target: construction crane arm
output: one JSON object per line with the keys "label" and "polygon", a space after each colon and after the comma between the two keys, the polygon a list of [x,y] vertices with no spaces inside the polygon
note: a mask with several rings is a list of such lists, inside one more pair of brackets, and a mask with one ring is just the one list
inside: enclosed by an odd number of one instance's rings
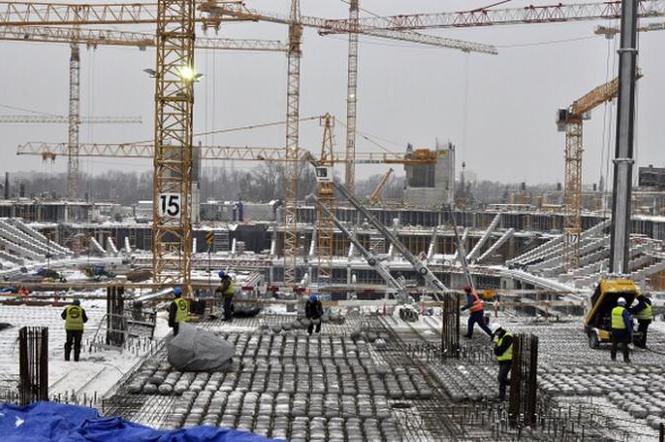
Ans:
{"label": "construction crane arm", "polygon": [[382,178],[375,189],[371,194],[368,199],[370,205],[374,205],[381,201],[382,196],[386,186],[390,179],[394,171],[391,167]]}
{"label": "construction crane arm", "polygon": [[[217,146],[194,146],[200,148],[201,160],[269,161],[286,161],[284,147]],[[98,144],[80,143],[79,148],[79,157],[135,158],[153,158],[153,146],[149,144],[136,143],[116,144]],[[57,156],[66,156],[68,152],[68,143],[28,142],[17,147],[16,155],[35,155],[54,160]],[[381,152],[362,152],[357,154],[356,164],[430,164],[428,159],[410,159],[401,154]],[[332,164],[345,163],[345,152],[334,152]],[[302,147],[299,151],[299,161],[307,160],[311,153]]]}
{"label": "construction crane arm", "polygon": [[[618,19],[621,17],[621,1],[609,1],[609,2],[558,4],[538,6],[529,6],[518,8],[504,8],[498,9],[483,8],[467,11],[417,14],[406,14],[381,17],[364,17],[358,20],[358,26],[365,29],[380,30],[407,30],[441,28],[481,27],[503,25],[540,24],[580,21]],[[642,0],[639,4],[639,17],[645,18],[665,16],[665,0]],[[322,27],[326,29],[328,33],[346,33],[352,23],[348,20],[327,20]]]}
{"label": "construction crane arm", "polygon": [[618,78],[617,78],[597,87],[582,97],[572,103],[570,110],[571,116],[580,117],[584,114],[592,110],[599,105],[616,97],[618,90]]}
{"label": "construction crane arm", "polygon": [[[35,123],[50,124],[69,124],[69,116],[57,115],[0,115],[0,123],[27,123],[31,124]],[[79,122],[83,124],[142,124],[142,119],[140,116],[130,117],[107,117],[99,116],[97,117],[80,117]]]}
{"label": "construction crane arm", "polygon": [[[572,116],[580,117],[585,113],[589,112],[601,104],[618,96],[619,82],[618,77],[608,82],[595,88],[574,102],[571,106],[569,111]],[[641,78],[643,75],[638,70],[637,79]]]}
{"label": "construction crane arm", "polygon": [[[64,25],[151,24],[157,23],[157,3],[79,4],[4,1],[0,3],[0,25],[5,26],[38,25],[48,26],[53,25],[58,26]],[[217,27],[224,21],[252,20],[253,18],[237,14],[233,16],[217,15],[212,19],[203,15],[195,17],[195,21],[200,22],[207,27]],[[172,22],[178,21],[174,17],[166,15],[163,19]]]}
{"label": "construction crane arm", "polygon": [[[337,21],[321,18],[301,15],[299,21],[300,25],[317,29],[321,35],[334,28],[337,33],[356,33],[376,37],[417,43],[427,45],[461,50],[465,52],[474,52],[490,54],[497,54],[498,50],[494,46],[480,43],[469,42],[461,40],[421,34],[409,31],[376,29],[370,26],[358,26],[353,22],[342,20],[343,24],[331,28],[330,24]],[[270,12],[259,11],[247,8],[241,4],[220,4],[212,0],[199,4],[198,9],[209,14],[209,20],[213,21],[218,17],[234,16],[239,18],[250,17],[257,20],[283,24],[291,23],[290,17]]]}
{"label": "construction crane arm", "polygon": [[[154,47],[156,43],[154,34],[146,33],[120,31],[104,29],[86,29],[48,26],[5,26],[0,28],[0,40],[10,41],[79,44],[84,44],[90,47],[96,47],[101,45],[110,46],[117,46],[136,47],[142,50],[148,47]],[[195,43],[195,49],[218,50],[259,51],[269,51],[284,52],[288,49],[286,43],[273,40],[210,38],[197,36]]]}

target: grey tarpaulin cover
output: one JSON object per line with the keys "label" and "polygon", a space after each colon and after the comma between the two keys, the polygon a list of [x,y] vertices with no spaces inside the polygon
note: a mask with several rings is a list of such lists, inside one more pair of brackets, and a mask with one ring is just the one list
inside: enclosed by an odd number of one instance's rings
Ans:
{"label": "grey tarpaulin cover", "polygon": [[178,335],[172,338],[167,344],[168,354],[168,361],[173,367],[180,371],[211,371],[220,369],[229,364],[229,360],[235,355],[235,347],[226,341],[210,332],[181,322]]}

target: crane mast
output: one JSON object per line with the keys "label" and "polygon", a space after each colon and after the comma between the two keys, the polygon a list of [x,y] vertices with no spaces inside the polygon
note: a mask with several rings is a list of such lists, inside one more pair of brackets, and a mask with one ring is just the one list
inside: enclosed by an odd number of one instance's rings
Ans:
{"label": "crane mast", "polygon": [[70,46],[71,52],[69,66],[69,99],[68,130],[68,155],[67,178],[67,196],[70,201],[79,199],[80,174],[79,176],[79,144],[80,122],[80,54],[78,45],[73,42]]}
{"label": "crane mast", "polygon": [[333,134],[334,118],[329,114],[325,114],[321,122],[324,127],[323,139],[318,171],[325,171],[325,176],[321,173],[317,173],[318,189],[318,216],[317,241],[318,263],[318,281],[319,285],[332,282],[332,274],[333,268],[332,264],[334,253],[334,228],[332,216],[336,210],[336,203],[334,186],[332,182],[334,178],[333,169],[333,158],[334,138]]}
{"label": "crane mast", "polygon": [[359,0],[351,0],[349,12],[350,16],[350,23],[353,31],[348,34],[348,40],[347,91],[346,144],[346,153],[345,186],[353,193],[355,193],[355,164],[356,142],[357,93],[358,65],[358,41],[357,24],[359,16]]}
{"label": "crane mast", "polygon": [[299,172],[299,108],[300,86],[300,69],[302,26],[299,22],[300,12],[299,0],[292,0],[290,13],[288,50],[287,54],[288,60],[287,89],[286,152],[285,173],[284,177],[285,185],[285,218],[284,241],[284,284],[292,286],[296,283],[297,241],[297,183]]}
{"label": "crane mast", "polygon": [[194,24],[195,5],[193,0],[159,0],[157,7],[157,39],[156,43],[154,175],[153,194],[153,265],[155,282],[163,284],[182,284],[185,291],[190,291],[192,242],[191,235],[191,186],[192,150],[193,84],[196,79],[193,62],[195,33]]}

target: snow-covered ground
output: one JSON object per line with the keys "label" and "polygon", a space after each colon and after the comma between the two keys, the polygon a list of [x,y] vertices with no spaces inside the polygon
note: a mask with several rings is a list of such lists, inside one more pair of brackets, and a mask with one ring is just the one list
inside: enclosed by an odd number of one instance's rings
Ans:
{"label": "snow-covered ground", "polygon": [[80,361],[64,361],[64,349],[65,337],[64,322],[61,317],[62,307],[6,306],[0,306],[0,322],[8,323],[13,326],[0,332],[0,371],[7,377],[18,377],[19,363],[18,330],[24,326],[37,326],[48,327],[49,339],[49,393],[51,397],[76,395],[79,401],[83,400],[84,394],[89,401],[96,396],[99,399],[129,370],[169,332],[165,317],[159,315],[153,343],[131,341],[125,349],[107,349],[91,343],[98,330],[103,327],[105,310],[105,300],[84,300],[82,304],[89,319],[85,327]]}

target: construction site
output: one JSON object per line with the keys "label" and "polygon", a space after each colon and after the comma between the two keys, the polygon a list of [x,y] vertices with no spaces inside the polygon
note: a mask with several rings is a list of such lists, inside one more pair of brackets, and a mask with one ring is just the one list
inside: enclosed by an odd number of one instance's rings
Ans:
{"label": "construction site", "polygon": [[[665,175],[661,113],[665,0],[575,1],[553,4],[543,0],[391,2],[341,0],[329,5],[292,1],[159,0],[149,3],[69,3],[0,1],[0,45],[17,70],[0,75],[8,89],[0,104],[5,150],[0,198],[0,430],[9,441],[123,440],[383,442],[411,441],[665,441]],[[67,85],[31,77],[60,67],[67,52]]]}

